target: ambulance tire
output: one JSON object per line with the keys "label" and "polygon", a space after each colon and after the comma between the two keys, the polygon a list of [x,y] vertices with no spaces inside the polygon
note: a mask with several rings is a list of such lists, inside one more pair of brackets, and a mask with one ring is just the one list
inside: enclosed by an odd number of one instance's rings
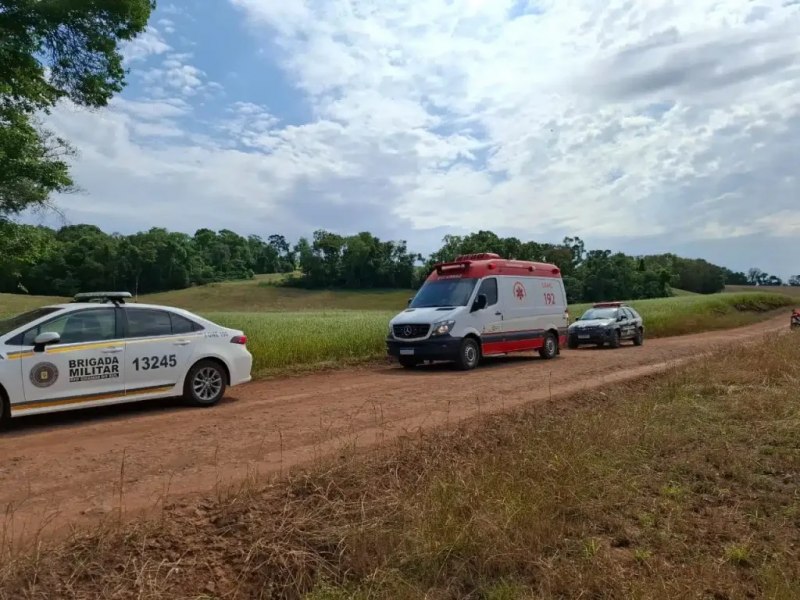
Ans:
{"label": "ambulance tire", "polygon": [[559,353],[559,346],[557,337],[551,332],[545,334],[544,342],[539,352],[540,357],[547,360],[554,359]]}
{"label": "ambulance tire", "polygon": [[458,358],[456,360],[456,364],[460,370],[470,370],[476,368],[480,362],[480,348],[478,343],[474,338],[466,337],[463,340],[460,346]]}

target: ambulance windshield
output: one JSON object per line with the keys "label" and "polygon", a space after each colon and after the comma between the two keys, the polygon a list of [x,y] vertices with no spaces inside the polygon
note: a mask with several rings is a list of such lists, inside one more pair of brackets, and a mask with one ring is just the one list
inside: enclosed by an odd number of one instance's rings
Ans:
{"label": "ambulance windshield", "polygon": [[442,279],[426,282],[419,291],[410,304],[410,308],[450,307],[463,306],[467,305],[477,281],[475,278],[460,279]]}

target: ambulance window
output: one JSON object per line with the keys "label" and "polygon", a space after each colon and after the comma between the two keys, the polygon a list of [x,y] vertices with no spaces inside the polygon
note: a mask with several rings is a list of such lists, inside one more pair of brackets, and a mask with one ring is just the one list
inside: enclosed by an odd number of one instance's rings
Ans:
{"label": "ambulance window", "polygon": [[490,278],[483,281],[479,290],[478,295],[484,294],[487,298],[487,306],[492,306],[498,302],[498,287],[496,278]]}

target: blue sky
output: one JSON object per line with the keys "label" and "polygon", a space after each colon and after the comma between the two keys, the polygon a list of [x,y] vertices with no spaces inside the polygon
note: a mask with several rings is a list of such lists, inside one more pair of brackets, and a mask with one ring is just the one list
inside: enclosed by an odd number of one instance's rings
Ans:
{"label": "blue sky", "polygon": [[[800,271],[800,5],[774,0],[698,0],[694,2],[606,0],[386,0],[161,0],[147,32],[125,48],[130,86],[105,109],[93,112],[62,104],[46,122],[78,148],[73,171],[82,192],[56,198],[64,219],[126,233],[158,225],[189,232],[201,227],[230,228],[244,234],[282,233],[295,240],[319,227],[350,234],[366,229],[386,238],[403,239],[420,252],[433,251],[445,233],[464,233],[482,228],[527,239],[556,242],[566,235],[580,235],[589,246],[644,253],[669,251],[706,258],[740,270],[756,265],[784,276]],[[57,225],[53,215],[27,217]]]}

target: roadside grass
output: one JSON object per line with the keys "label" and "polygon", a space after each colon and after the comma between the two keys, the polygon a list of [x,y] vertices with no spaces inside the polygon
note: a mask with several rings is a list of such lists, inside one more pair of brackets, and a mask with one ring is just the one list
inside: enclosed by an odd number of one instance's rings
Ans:
{"label": "roadside grass", "polygon": [[[286,373],[289,369],[302,373],[307,370],[357,364],[385,357],[385,341],[389,320],[406,305],[385,310],[348,310],[343,308],[365,300],[374,305],[379,297],[388,305],[407,292],[391,292],[382,297],[380,292],[312,292],[276,287],[268,288],[283,295],[281,302],[292,310],[239,310],[246,305],[247,290],[258,289],[258,285],[227,283],[214,287],[195,288],[194,294],[208,294],[210,299],[203,310],[194,309],[200,314],[225,326],[243,330],[248,335],[248,346],[254,357],[253,375],[257,377]],[[771,316],[775,310],[793,304],[786,295],[743,293],[739,294],[695,295],[630,302],[644,317],[647,338],[658,338],[748,325]],[[17,296],[0,294],[0,316],[20,310],[54,302],[51,298]],[[331,308],[323,310],[307,309],[328,293]],[[591,305],[583,304],[570,306],[571,319],[579,317]],[[162,303],[165,298],[141,297],[142,302]],[[295,294],[306,299],[292,303],[289,298]],[[173,302],[174,306],[184,306],[179,302]],[[171,292],[174,299],[179,292]]]}
{"label": "roadside grass", "polygon": [[57,297],[41,296],[34,296],[19,294],[8,294],[0,293],[0,318],[7,317],[34,309],[44,305],[58,303],[67,301],[66,299]]}
{"label": "roadside grass", "polygon": [[343,450],[339,456],[277,482],[251,480],[211,497],[166,508],[160,519],[73,533],[70,540],[0,557],[0,598],[303,598],[307,600],[374,599],[673,598],[800,598],[800,458],[799,429],[800,346],[797,335],[789,334],[700,358],[694,364],[624,386],[585,392],[567,400],[469,420],[451,428],[406,437],[365,456]]}

